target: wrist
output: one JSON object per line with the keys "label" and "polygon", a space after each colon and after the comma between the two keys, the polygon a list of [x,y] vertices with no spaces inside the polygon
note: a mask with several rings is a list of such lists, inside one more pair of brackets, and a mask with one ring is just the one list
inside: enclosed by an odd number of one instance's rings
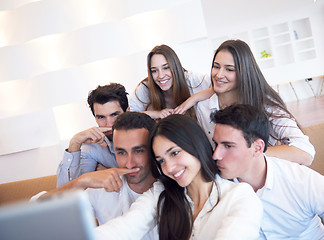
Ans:
{"label": "wrist", "polygon": [[70,142],[69,149],[68,147],[67,152],[71,153],[73,152],[77,152],[81,150],[81,144],[73,142]]}

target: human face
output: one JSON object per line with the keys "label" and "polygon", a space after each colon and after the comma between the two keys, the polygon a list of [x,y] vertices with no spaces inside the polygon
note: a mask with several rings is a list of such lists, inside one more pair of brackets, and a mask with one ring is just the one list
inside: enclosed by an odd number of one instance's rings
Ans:
{"label": "human face", "polygon": [[194,181],[198,181],[202,179],[200,173],[201,165],[199,160],[195,157],[185,151],[173,142],[163,136],[156,136],[153,141],[153,150],[155,154],[156,160],[161,166],[163,173],[167,176],[174,180],[182,187],[186,187]]}
{"label": "human face", "polygon": [[[94,103],[93,107],[96,121],[99,127],[107,127],[111,128],[119,115],[124,112],[120,105],[118,101],[117,100],[115,101],[110,101],[104,104]],[[112,140],[112,131],[108,131],[104,134],[109,138],[107,139]]]}
{"label": "human face", "polygon": [[128,183],[130,185],[146,184],[146,181],[149,179],[148,176],[151,176],[149,148],[149,142],[148,144],[149,135],[149,131],[144,128],[139,129],[121,130],[114,130],[113,139],[117,164],[118,162],[119,167],[131,169],[135,168],[139,168],[140,170],[134,173],[126,174],[125,176]]}
{"label": "human face", "polygon": [[213,155],[213,159],[215,160],[220,172],[221,177],[228,179],[239,178],[239,179],[244,178],[246,174],[248,174],[254,163],[253,160],[253,145],[249,148],[245,139],[241,131],[231,126],[217,123],[214,130],[213,140],[216,146]]}
{"label": "human face", "polygon": [[218,52],[214,60],[212,69],[211,74],[213,83],[213,87],[216,94],[218,95],[229,92],[236,91],[238,86],[237,80],[236,69],[233,56],[232,55],[229,51],[225,50],[220,50],[222,51]]}
{"label": "human face", "polygon": [[154,82],[160,87],[162,91],[167,91],[171,89],[173,85],[173,83],[172,74],[168,63],[164,55],[160,54],[156,54],[152,56],[151,61],[151,69],[150,69]]}

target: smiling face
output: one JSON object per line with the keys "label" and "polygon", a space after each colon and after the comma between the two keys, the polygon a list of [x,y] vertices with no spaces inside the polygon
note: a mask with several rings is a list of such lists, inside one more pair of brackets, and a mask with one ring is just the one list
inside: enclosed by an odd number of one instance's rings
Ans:
{"label": "smiling face", "polygon": [[173,85],[173,83],[172,74],[168,63],[165,57],[161,54],[154,54],[151,59],[151,69],[150,69],[154,82],[160,87],[162,91],[167,91],[171,89]]}
{"label": "smiling face", "polygon": [[213,139],[215,143],[216,147],[213,154],[213,159],[215,160],[220,172],[221,177],[228,179],[239,178],[244,178],[246,174],[248,174],[253,167],[254,163],[254,142],[250,148],[249,148],[245,139],[241,131],[228,125],[217,123],[215,129]]}
{"label": "smiling face", "polygon": [[163,173],[167,176],[174,180],[182,187],[186,187],[192,183],[193,181],[197,181],[201,180],[201,165],[199,160],[195,157],[185,151],[173,142],[163,136],[158,135],[154,138],[153,143],[153,150],[157,161],[161,166]]}
{"label": "smiling face", "polygon": [[[151,184],[152,178],[151,176],[149,148],[148,144],[149,131],[144,128],[139,129],[119,130],[114,130],[114,134],[113,139],[116,157],[117,162],[119,167],[131,169],[139,167],[140,171],[134,173],[126,174],[125,176],[129,185],[138,185],[140,184],[144,186]],[[137,189],[141,187],[136,186]]]}
{"label": "smiling face", "polygon": [[238,90],[238,87],[236,70],[233,56],[230,52],[224,49],[218,52],[214,60],[212,69],[211,74],[213,83],[213,87],[216,94],[219,95],[225,93],[236,91]]}
{"label": "smiling face", "polygon": [[[124,112],[120,105],[120,104],[117,100],[115,101],[110,101],[104,104],[94,103],[93,106],[95,118],[97,123],[99,127],[107,127],[111,128],[116,120],[118,116]],[[105,132],[105,134],[110,141],[112,140],[112,131],[107,131],[109,132]]]}

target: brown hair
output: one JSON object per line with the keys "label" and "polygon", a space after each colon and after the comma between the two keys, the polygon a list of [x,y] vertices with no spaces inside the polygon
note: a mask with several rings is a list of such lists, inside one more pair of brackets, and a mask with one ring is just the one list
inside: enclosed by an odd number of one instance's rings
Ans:
{"label": "brown hair", "polygon": [[[236,69],[236,75],[238,84],[239,94],[237,103],[251,105],[266,114],[270,121],[272,127],[274,130],[274,124],[271,118],[290,118],[296,120],[292,114],[288,110],[285,104],[281,98],[266,81],[255,59],[249,46],[244,41],[238,40],[228,40],[223,42],[216,51],[213,58],[213,63],[214,63],[216,56],[220,51],[225,50],[230,52],[233,56]],[[267,111],[266,107],[270,107],[274,109],[278,109],[281,111],[271,112]]]}
{"label": "brown hair", "polygon": [[[154,110],[161,110],[167,107],[164,98],[163,92],[160,88],[155,82],[152,76],[151,69],[151,60],[152,56],[156,54],[160,54],[164,56],[168,63],[172,75],[173,83],[173,101],[176,106],[181,104],[191,96],[188,84],[184,72],[186,71],[182,66],[178,57],[172,48],[166,45],[158,45],[153,48],[150,52],[147,57],[147,65],[148,77],[140,82],[138,86],[142,84],[148,87],[149,93],[149,103],[146,108],[150,107]],[[196,116],[194,108],[191,108],[185,113],[196,120]],[[148,86],[145,85],[146,80],[148,82]]]}

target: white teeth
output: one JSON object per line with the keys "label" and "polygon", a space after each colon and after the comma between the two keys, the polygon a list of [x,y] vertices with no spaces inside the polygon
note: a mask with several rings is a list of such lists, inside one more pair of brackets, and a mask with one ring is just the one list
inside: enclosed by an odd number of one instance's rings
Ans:
{"label": "white teeth", "polygon": [[161,84],[163,84],[167,82],[169,80],[163,80],[165,81],[160,81]]}
{"label": "white teeth", "polygon": [[184,169],[180,171],[173,176],[176,177],[176,178],[180,176],[185,170]]}

